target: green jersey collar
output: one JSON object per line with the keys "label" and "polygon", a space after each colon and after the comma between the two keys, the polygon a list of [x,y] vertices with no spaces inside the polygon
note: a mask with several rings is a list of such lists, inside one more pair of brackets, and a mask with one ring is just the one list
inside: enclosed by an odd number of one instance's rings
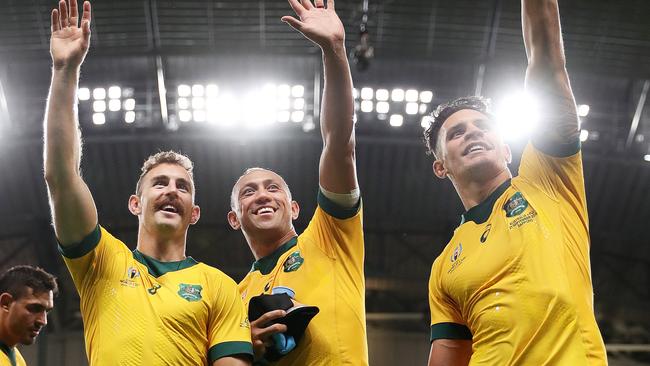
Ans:
{"label": "green jersey collar", "polygon": [[0,350],[4,353],[6,354],[10,361],[12,366],[16,366],[16,361],[15,348],[11,347],[8,346],[1,342],[0,343]]}
{"label": "green jersey collar", "polygon": [[251,272],[258,270],[264,275],[270,273],[276,265],[278,260],[282,255],[293,247],[297,245],[298,238],[299,237],[295,236],[274,251],[274,252],[267,256],[260,259],[253,263],[251,270]]}
{"label": "green jersey collar", "polygon": [[496,189],[483,201],[477,205],[471,208],[467,211],[461,216],[461,225],[468,221],[472,221],[477,224],[481,224],[487,221],[487,220],[491,214],[494,205],[497,200],[506,190],[511,184],[511,179],[509,179],[503,183]]}
{"label": "green jersey collar", "polygon": [[157,278],[167,273],[180,270],[191,267],[199,263],[191,257],[188,257],[180,261],[166,262],[160,261],[146,255],[145,255],[136,249],[133,252],[134,259],[147,267],[149,274]]}

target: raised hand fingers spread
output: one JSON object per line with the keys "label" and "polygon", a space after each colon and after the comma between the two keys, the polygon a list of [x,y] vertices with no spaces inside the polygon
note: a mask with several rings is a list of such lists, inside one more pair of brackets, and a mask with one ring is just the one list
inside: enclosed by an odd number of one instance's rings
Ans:
{"label": "raised hand fingers spread", "polygon": [[303,23],[299,20],[293,17],[289,16],[285,16],[281,18],[282,21],[290,25],[290,26],[300,32],[303,26]]}
{"label": "raised hand fingers spread", "polygon": [[311,0],[301,0],[301,3],[305,9],[310,10],[314,8],[314,6],[311,2]]}
{"label": "raised hand fingers spread", "polygon": [[298,0],[288,0],[289,3],[291,7],[298,16],[301,17],[304,13],[306,10],[300,3]]}
{"label": "raised hand fingers spread", "polygon": [[315,0],[315,7],[318,8],[325,8],[324,0]]}
{"label": "raised hand fingers spread", "polygon": [[83,6],[83,14],[82,21],[87,21],[90,26],[91,17],[92,13],[91,5],[89,1],[84,1]]}
{"label": "raised hand fingers spread", "polygon": [[70,4],[70,25],[73,26],[78,26],[78,11],[77,0],[68,0],[70,1],[69,6]]}
{"label": "raised hand fingers spread", "polygon": [[60,22],[58,9],[53,9],[51,13],[51,32],[55,32],[61,29],[61,25]]}
{"label": "raised hand fingers spread", "polygon": [[67,6],[65,0],[61,0],[59,3],[59,15],[61,23],[62,28],[69,26],[69,16]]}
{"label": "raised hand fingers spread", "polygon": [[333,10],[335,10],[335,1],[333,0],[328,0],[327,3],[327,8]]}

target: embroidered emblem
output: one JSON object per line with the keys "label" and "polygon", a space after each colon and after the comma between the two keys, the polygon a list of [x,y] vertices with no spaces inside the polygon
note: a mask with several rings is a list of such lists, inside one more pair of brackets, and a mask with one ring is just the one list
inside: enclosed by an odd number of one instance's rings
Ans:
{"label": "embroidered emblem", "polygon": [[139,270],[135,267],[131,266],[127,269],[126,274],[126,278],[120,280],[121,285],[124,286],[134,288],[138,286],[139,285],[135,280],[140,277],[140,275]]}
{"label": "embroidered emblem", "polygon": [[516,216],[524,212],[528,205],[527,201],[520,192],[517,192],[507,200],[503,207],[507,217],[511,217]]}
{"label": "embroidered emblem", "polygon": [[462,243],[459,243],[457,247],[454,250],[451,256],[451,262],[455,262],[460,256],[460,255],[462,252],[463,246],[462,248]]}
{"label": "embroidered emblem", "polygon": [[295,251],[286,259],[283,265],[284,271],[285,272],[289,272],[296,271],[304,262],[304,258],[301,257],[300,252],[301,251]]}
{"label": "embroidered emblem", "polygon": [[181,297],[190,302],[193,302],[201,300],[202,296],[201,297],[202,286],[198,285],[187,284],[179,283],[179,289],[178,293]]}

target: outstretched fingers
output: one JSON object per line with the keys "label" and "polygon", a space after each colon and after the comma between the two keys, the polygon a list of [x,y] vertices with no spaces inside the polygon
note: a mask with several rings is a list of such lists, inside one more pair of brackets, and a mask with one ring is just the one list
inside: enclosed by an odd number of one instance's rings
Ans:
{"label": "outstretched fingers", "polygon": [[61,23],[61,27],[64,28],[69,26],[69,17],[68,8],[65,0],[61,0],[60,2],[59,0],[59,15]]}
{"label": "outstretched fingers", "polygon": [[53,33],[61,29],[61,25],[60,20],[59,13],[58,9],[53,9],[51,13],[51,32]]}
{"label": "outstretched fingers", "polygon": [[304,8],[308,10],[310,10],[314,8],[314,6],[311,2],[311,0],[301,0],[301,3]]}
{"label": "outstretched fingers", "polygon": [[77,0],[69,0],[70,14],[70,26],[78,26],[78,19],[79,21],[78,14],[78,9]]}
{"label": "outstretched fingers", "polygon": [[297,0],[288,0],[290,6],[296,14],[298,17],[302,17],[302,15],[308,10],[303,7],[303,5]]}
{"label": "outstretched fingers", "polygon": [[284,22],[288,24],[293,28],[300,32],[303,27],[303,22],[291,16],[284,16],[280,19]]}

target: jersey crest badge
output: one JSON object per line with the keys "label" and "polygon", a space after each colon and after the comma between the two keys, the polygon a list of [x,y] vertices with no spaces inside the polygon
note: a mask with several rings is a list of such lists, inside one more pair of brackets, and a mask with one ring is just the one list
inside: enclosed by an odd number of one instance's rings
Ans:
{"label": "jersey crest badge", "polygon": [[138,286],[136,279],[141,276],[140,275],[139,270],[135,267],[132,266],[127,269],[126,274],[126,278],[120,280],[121,285],[124,286],[134,288]]}
{"label": "jersey crest badge", "polygon": [[451,262],[455,262],[460,256],[460,255],[462,252],[463,246],[462,248],[462,243],[459,243],[457,247],[454,250],[451,256]]}
{"label": "jersey crest badge", "polygon": [[507,200],[503,207],[507,217],[511,217],[516,216],[524,212],[529,205],[527,201],[520,192],[517,192]]}
{"label": "jersey crest badge", "polygon": [[181,283],[179,287],[178,295],[189,302],[194,302],[198,301],[202,299],[201,292],[203,287],[199,285],[185,284]]}
{"label": "jersey crest badge", "polygon": [[285,261],[283,265],[283,268],[284,272],[292,272],[298,270],[300,266],[304,263],[304,258],[301,257],[300,252],[301,251],[296,251],[289,255],[289,256]]}

